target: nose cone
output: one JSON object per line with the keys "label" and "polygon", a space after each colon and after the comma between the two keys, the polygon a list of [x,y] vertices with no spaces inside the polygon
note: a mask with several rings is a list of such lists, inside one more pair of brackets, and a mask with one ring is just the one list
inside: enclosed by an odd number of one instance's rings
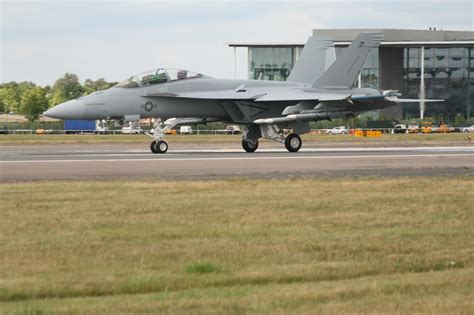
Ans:
{"label": "nose cone", "polygon": [[57,105],[43,113],[43,115],[48,117],[66,120],[67,119],[83,119],[85,111],[85,104],[80,100],[71,100]]}

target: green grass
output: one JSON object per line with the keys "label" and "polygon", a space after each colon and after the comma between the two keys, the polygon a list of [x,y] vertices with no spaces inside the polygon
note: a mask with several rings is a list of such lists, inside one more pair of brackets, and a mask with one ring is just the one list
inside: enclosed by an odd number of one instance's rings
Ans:
{"label": "green grass", "polygon": [[[92,144],[121,143],[125,144],[140,143],[148,143],[152,140],[149,136],[141,134],[142,135],[29,135],[26,134],[22,135],[0,135],[0,145],[31,144]],[[333,142],[348,142],[365,144],[366,143],[402,142],[419,144],[440,143],[448,144],[455,143],[468,143],[468,136],[471,134],[461,133],[452,133],[450,134],[385,134],[378,138],[361,138],[348,135],[305,134],[302,137],[304,141]],[[169,135],[166,139],[171,142],[210,143],[214,143],[231,142],[240,143],[241,135],[224,135]]]}
{"label": "green grass", "polygon": [[469,314],[474,308],[474,209],[474,179],[463,178],[321,179],[239,179],[200,181],[65,181],[7,184],[0,184],[0,313],[88,313],[92,314],[141,313],[236,313],[249,313],[414,314]]}
{"label": "green grass", "polygon": [[210,273],[219,271],[219,268],[213,263],[208,261],[204,261],[202,262],[198,262],[192,263],[185,268],[186,272],[191,273]]}

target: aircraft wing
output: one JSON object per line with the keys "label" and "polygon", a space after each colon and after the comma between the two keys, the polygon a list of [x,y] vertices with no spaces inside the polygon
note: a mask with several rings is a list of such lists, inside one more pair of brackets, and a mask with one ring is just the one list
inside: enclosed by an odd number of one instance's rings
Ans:
{"label": "aircraft wing", "polygon": [[198,99],[234,100],[246,100],[258,102],[298,101],[321,101],[344,100],[352,96],[348,93],[312,92],[306,91],[299,89],[286,89],[270,88],[272,89],[254,88],[250,89],[240,88],[241,89],[229,90],[209,91],[197,92],[157,93],[141,95],[147,97],[170,97],[175,98]]}
{"label": "aircraft wing", "polygon": [[309,92],[301,90],[283,90],[281,91],[274,91],[261,96],[256,99],[255,98],[255,102],[264,102],[287,101],[335,101],[344,100],[352,96],[347,93]]}
{"label": "aircraft wing", "polygon": [[306,91],[299,89],[243,89],[239,90],[225,90],[213,91],[191,92],[182,92],[172,93],[168,92],[148,94],[141,95],[145,97],[159,97],[191,99],[228,100],[244,100],[256,102],[287,102],[291,101],[296,102],[308,101],[327,102],[335,102],[346,101],[352,104],[354,103],[368,101],[381,101],[383,100],[395,102],[400,102],[441,101],[439,100],[416,100],[400,99],[396,97],[388,97],[384,94],[374,95],[355,95],[345,92],[338,93],[336,92],[320,92]]}
{"label": "aircraft wing", "polygon": [[220,90],[218,91],[209,91],[185,92],[169,93],[171,92],[160,93],[146,94],[141,96],[148,97],[169,97],[173,98],[196,99],[205,99],[212,100],[210,99],[225,100],[255,100],[265,94],[260,91],[260,93],[257,91],[250,91],[244,90],[240,91],[234,90]]}

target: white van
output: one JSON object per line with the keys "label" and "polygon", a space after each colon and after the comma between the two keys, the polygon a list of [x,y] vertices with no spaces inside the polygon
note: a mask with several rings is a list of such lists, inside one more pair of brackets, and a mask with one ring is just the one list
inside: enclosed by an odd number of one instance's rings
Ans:
{"label": "white van", "polygon": [[127,123],[129,124],[123,126],[122,129],[122,134],[138,134],[142,133],[142,130],[138,122],[133,122],[131,121]]}
{"label": "white van", "polygon": [[180,134],[192,134],[193,132],[191,126],[187,126],[188,125],[184,126],[181,126],[180,129]]}

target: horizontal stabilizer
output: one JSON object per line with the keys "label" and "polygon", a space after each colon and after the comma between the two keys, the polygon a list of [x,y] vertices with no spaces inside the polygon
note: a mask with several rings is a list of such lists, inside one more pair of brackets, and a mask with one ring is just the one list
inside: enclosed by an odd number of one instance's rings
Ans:
{"label": "horizontal stabilizer", "polygon": [[394,99],[388,99],[390,100],[399,103],[413,103],[430,102],[443,102],[446,100],[442,99],[401,99],[398,98]]}

